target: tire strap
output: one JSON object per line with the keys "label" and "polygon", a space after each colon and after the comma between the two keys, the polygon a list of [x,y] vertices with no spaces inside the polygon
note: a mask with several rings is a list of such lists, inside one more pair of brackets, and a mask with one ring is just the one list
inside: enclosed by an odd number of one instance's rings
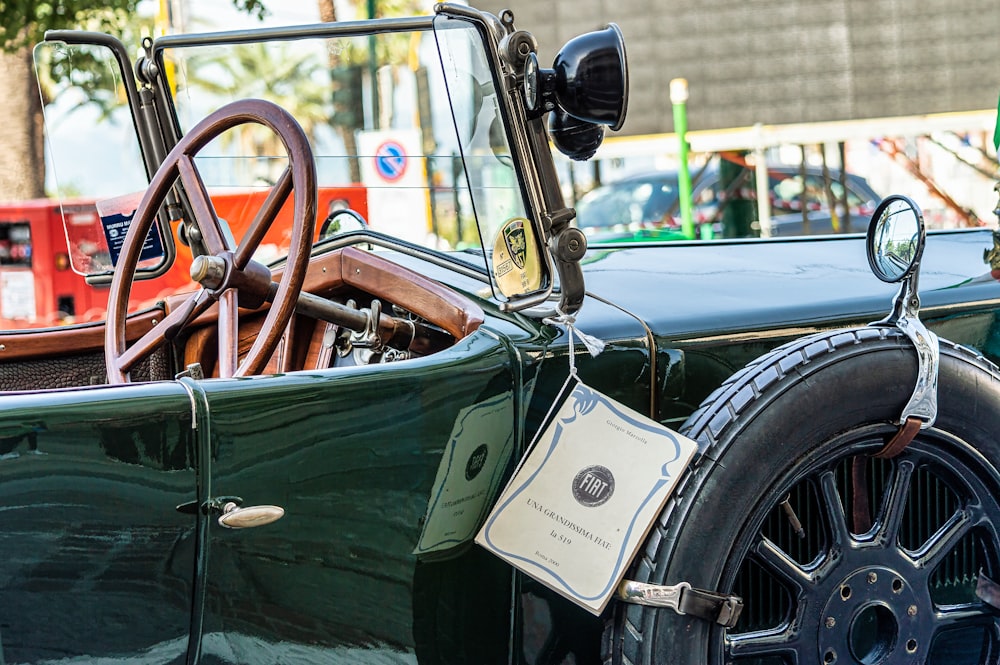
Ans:
{"label": "tire strap", "polygon": [[623,580],[618,589],[617,597],[627,603],[647,606],[672,608],[678,614],[691,616],[730,628],[736,625],[743,607],[742,597],[732,595],[726,595],[715,592],[693,588],[688,582],[682,582],[676,585],[654,585],[627,580]]}
{"label": "tire strap", "polygon": [[852,532],[859,534],[867,533],[872,525],[867,477],[867,457],[858,454],[851,459],[852,505]]}
{"label": "tire strap", "polygon": [[874,457],[883,458],[890,458],[894,457],[903,451],[907,445],[911,442],[922,426],[923,421],[910,415],[902,425],[897,433],[893,437]]}
{"label": "tire strap", "polygon": [[[851,476],[853,503],[852,516],[852,530],[856,533],[866,533],[872,527],[872,522],[867,481],[867,465],[866,458],[862,456],[855,456],[852,460],[850,472]],[[918,433],[923,423],[920,419],[910,416],[904,422],[896,433],[873,457],[886,459],[895,457],[902,452]]]}
{"label": "tire strap", "polygon": [[978,579],[975,593],[978,598],[995,610],[1000,610],[1000,584],[987,577],[981,568],[978,575]]}

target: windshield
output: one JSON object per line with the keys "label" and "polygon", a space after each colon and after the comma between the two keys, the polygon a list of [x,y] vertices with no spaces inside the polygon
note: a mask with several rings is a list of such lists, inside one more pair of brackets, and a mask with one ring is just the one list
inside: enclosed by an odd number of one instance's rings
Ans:
{"label": "windshield", "polygon": [[[317,239],[335,235],[340,223],[332,218],[345,207],[358,212],[370,229],[422,247],[461,254],[493,275],[489,261],[496,239],[512,220],[525,220],[526,211],[503,128],[496,92],[480,36],[470,23],[439,17],[420,29],[263,41],[221,37],[213,43],[166,43],[162,55],[174,92],[176,120],[183,134],[209,113],[230,102],[250,97],[273,101],[290,112],[304,128],[314,152],[320,190]],[[261,127],[246,124],[229,132],[200,153],[196,162],[218,212],[229,223],[237,239],[256,206],[288,162],[274,136]],[[270,261],[284,256],[288,239],[273,231],[258,252],[258,260]]]}
{"label": "windshield", "polygon": [[[442,16],[382,21],[376,35],[366,22],[163,37],[155,43],[153,56],[170,89],[170,108],[160,110],[159,123],[167,135],[183,136],[205,116],[231,102],[251,98],[273,101],[294,116],[308,137],[316,162],[319,196],[314,242],[361,227],[419,247],[445,253],[489,276],[494,298],[501,300],[544,288],[542,261],[515,168],[483,39],[472,22]],[[79,276],[75,304],[37,303],[38,310],[62,312],[56,316],[45,315],[46,323],[103,319],[107,289],[91,294],[82,277],[111,274],[129,217],[148,181],[127,94],[133,83],[107,46],[43,43],[36,50],[36,68],[42,81],[54,187],[59,202],[53,204],[50,226],[68,241],[68,264]],[[266,128],[250,124],[230,129],[201,150],[194,161],[218,215],[238,242],[288,160],[280,143]],[[188,275],[193,255],[178,234],[180,209],[174,205],[160,235],[150,234],[140,267],[156,278],[136,282],[129,311],[140,309],[177,290],[195,288]],[[288,203],[253,257],[266,264],[283,259],[289,248],[292,205]]]}

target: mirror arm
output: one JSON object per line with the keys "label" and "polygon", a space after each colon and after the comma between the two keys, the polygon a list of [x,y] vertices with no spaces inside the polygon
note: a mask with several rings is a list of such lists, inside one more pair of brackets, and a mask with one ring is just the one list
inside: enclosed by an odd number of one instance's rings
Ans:
{"label": "mirror arm", "polygon": [[550,249],[554,257],[560,283],[560,300],[559,311],[567,315],[574,315],[582,305],[585,293],[585,284],[582,270],[580,266],[580,261],[586,252],[587,246],[586,237],[579,228],[566,226],[550,239]]}
{"label": "mirror arm", "polygon": [[918,318],[920,305],[919,295],[916,289],[916,271],[902,281],[893,302],[892,309],[888,316],[870,325],[896,327],[899,321],[908,318]]}
{"label": "mirror arm", "polygon": [[871,325],[875,327],[887,327],[899,329],[913,344],[917,352],[918,368],[915,388],[900,417],[900,424],[905,423],[911,416],[921,420],[921,430],[930,427],[936,419],[937,411],[937,389],[939,369],[939,345],[937,336],[926,328],[919,318],[920,302],[917,289],[918,266],[915,264],[913,273],[902,281],[899,291],[894,300],[892,311],[887,317]]}
{"label": "mirror arm", "polygon": [[572,316],[581,308],[585,292],[585,284],[580,262],[587,249],[586,237],[580,229],[569,225],[576,214],[574,209],[564,207],[543,220],[544,225],[551,230],[548,243],[559,276],[560,292],[559,312]]}

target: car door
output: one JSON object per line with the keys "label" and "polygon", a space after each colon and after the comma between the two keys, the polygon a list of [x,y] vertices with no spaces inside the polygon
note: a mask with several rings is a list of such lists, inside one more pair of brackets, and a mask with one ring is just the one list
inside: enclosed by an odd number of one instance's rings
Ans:
{"label": "car door", "polygon": [[284,516],[271,524],[241,530],[209,525],[202,663],[283,663],[508,662],[512,570],[471,543],[522,438],[517,414],[522,403],[520,372],[505,344],[485,327],[436,355],[407,361],[240,380],[196,382],[211,423],[211,493],[217,505],[231,502],[246,508],[271,504],[283,508]]}
{"label": "car door", "polygon": [[127,663],[185,663],[189,644],[196,544],[194,512],[182,513],[176,507],[196,499],[191,399],[182,385],[172,382],[117,387],[0,394],[0,663],[104,662]]}

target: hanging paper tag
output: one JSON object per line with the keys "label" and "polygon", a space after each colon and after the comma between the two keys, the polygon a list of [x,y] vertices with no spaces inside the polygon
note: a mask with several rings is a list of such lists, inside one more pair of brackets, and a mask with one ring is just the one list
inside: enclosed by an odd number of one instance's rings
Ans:
{"label": "hanging paper tag", "polygon": [[539,434],[477,536],[475,541],[517,568],[597,615],[603,610],[634,555],[698,447],[696,443],[578,382]]}

